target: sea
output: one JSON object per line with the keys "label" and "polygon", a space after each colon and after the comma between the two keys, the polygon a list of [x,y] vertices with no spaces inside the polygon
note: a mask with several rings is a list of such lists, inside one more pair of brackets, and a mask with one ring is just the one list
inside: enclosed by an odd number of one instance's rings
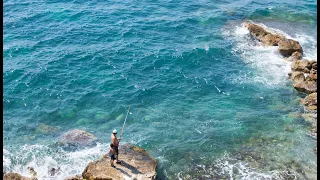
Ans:
{"label": "sea", "polygon": [[[251,21],[298,41],[302,45],[304,59],[317,60],[317,2],[313,0],[196,0],[138,0],[91,0],[4,0],[3,7],[3,172],[16,172],[31,178],[28,167],[33,167],[39,180],[62,179],[81,174],[89,162],[97,160],[108,153],[111,133],[113,129],[121,130],[130,105],[120,145],[128,143],[142,147],[157,160],[157,180],[186,179],[260,179],[317,179],[317,154],[312,150],[316,147],[317,141],[309,137],[310,125],[300,116],[306,111],[299,101],[305,96],[294,89],[288,75],[292,63],[283,59],[275,46],[264,46],[251,37],[243,25],[244,21]],[[62,134],[73,129],[85,130],[97,137],[97,145],[70,150],[62,148],[57,143]],[[53,168],[60,170],[52,176],[49,171]]]}

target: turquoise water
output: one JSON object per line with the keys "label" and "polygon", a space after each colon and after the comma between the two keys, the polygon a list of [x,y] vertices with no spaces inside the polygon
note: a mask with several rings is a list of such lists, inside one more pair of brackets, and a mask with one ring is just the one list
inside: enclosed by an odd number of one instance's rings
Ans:
{"label": "turquoise water", "polygon": [[[106,151],[111,131],[115,128],[120,132],[129,104],[131,107],[123,136],[125,142],[141,146],[158,160],[158,179],[282,179],[288,171],[300,179],[316,179],[316,155],[312,151],[317,142],[307,136],[308,124],[295,114],[304,112],[299,103],[300,94],[292,88],[292,82],[288,80],[287,74],[290,70],[290,63],[282,60],[275,47],[264,47],[254,42],[241,24],[244,20],[250,20],[265,25],[283,33],[288,37],[298,40],[304,49],[305,58],[316,59],[317,35],[316,1],[216,1],[179,1],[112,1],[108,2],[92,1],[15,1],[4,1],[3,98],[4,171],[15,171],[28,176],[27,167],[34,166],[40,179],[52,178],[60,179],[81,173],[89,162],[100,158]],[[100,142],[97,146],[70,152],[59,148],[55,144],[62,133],[75,128],[86,130],[96,136]],[[60,167],[62,172],[54,177],[49,177],[48,170],[53,167]],[[295,128],[293,133],[284,130],[289,125]],[[51,131],[43,130],[43,126],[51,126]],[[254,155],[260,158],[248,159]]]}

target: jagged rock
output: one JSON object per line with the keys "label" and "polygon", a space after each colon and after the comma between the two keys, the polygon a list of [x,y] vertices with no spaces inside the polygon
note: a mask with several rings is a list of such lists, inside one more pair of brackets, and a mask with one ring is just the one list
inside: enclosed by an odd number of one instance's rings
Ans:
{"label": "jagged rock", "polygon": [[279,48],[278,49],[279,53],[285,57],[289,57],[290,56],[295,52],[296,52],[296,51],[301,53],[302,55],[303,53],[303,51],[301,45],[296,41],[291,39],[287,39],[283,38],[284,39],[281,39],[278,43]]}
{"label": "jagged rock", "polygon": [[310,60],[310,64],[312,65],[312,69],[317,70],[317,62],[313,62],[315,61],[311,62]]}
{"label": "jagged rock", "polygon": [[96,143],[96,137],[90,133],[87,132],[82,130],[76,129],[69,131],[65,133],[61,136],[59,140],[59,144],[64,145],[76,145],[83,146],[92,145]]}
{"label": "jagged rock", "polygon": [[291,56],[287,58],[287,60],[292,61],[301,60],[302,58],[302,54],[300,52],[296,51],[294,53],[293,52]]}
{"label": "jagged rock", "polygon": [[305,68],[301,71],[305,73],[310,73],[310,70],[307,68]]}
{"label": "jagged rock", "polygon": [[37,180],[37,178],[29,178],[21,175],[17,173],[9,172],[10,173],[6,173],[3,175],[3,179],[6,180]]}
{"label": "jagged rock", "polygon": [[294,88],[301,92],[307,93],[309,94],[315,92],[317,92],[317,82],[315,81],[303,81],[299,82],[295,84],[293,84]]}
{"label": "jagged rock", "polygon": [[120,164],[115,164],[116,167],[114,168],[110,166],[110,158],[107,154],[101,159],[97,161],[89,163],[85,170],[83,171],[82,176],[85,179],[113,179],[122,180],[130,178],[131,179],[137,179],[142,180],[149,179],[156,180],[156,173],[157,161],[152,157],[143,149],[139,147],[126,144],[119,147],[119,159],[123,162]]}
{"label": "jagged rock", "polygon": [[246,22],[245,25],[246,29],[247,27],[248,29],[249,30],[251,35],[252,35],[256,38],[259,39],[268,34],[268,33],[265,29],[260,26],[257,25],[249,22]]}
{"label": "jagged rock", "polygon": [[61,170],[59,166],[58,168],[52,168],[49,170],[49,174],[52,176],[56,176],[54,175],[59,174],[60,170]]}
{"label": "jagged rock", "polygon": [[293,73],[292,71],[291,78],[292,80],[297,83],[303,81],[305,81],[305,77],[303,73],[298,71],[294,71]]}
{"label": "jagged rock", "polygon": [[317,78],[317,74],[316,73],[314,74],[315,73],[311,73],[306,77],[309,78],[312,80],[315,80],[316,82]]}
{"label": "jagged rock", "polygon": [[294,71],[303,71],[305,68],[310,69],[311,69],[311,65],[310,61],[306,60],[295,60],[297,61],[293,61],[291,65],[291,70]]}
{"label": "jagged rock", "polygon": [[270,46],[278,46],[278,43],[283,37],[279,35],[269,33],[269,34],[266,35],[261,38],[261,42],[265,45]]}
{"label": "jagged rock", "polygon": [[279,41],[285,37],[278,34],[274,34],[265,30],[264,28],[258,25],[254,24],[250,22],[246,22],[245,25],[245,27],[249,30],[251,35],[263,44],[269,46],[277,46]]}
{"label": "jagged rock", "polygon": [[33,178],[36,178],[37,174],[37,173],[34,169],[33,167],[27,167],[27,168],[29,172]]}
{"label": "jagged rock", "polygon": [[317,92],[313,93],[312,93],[307,96],[303,99],[301,101],[302,104],[306,106],[309,110],[317,110]]}

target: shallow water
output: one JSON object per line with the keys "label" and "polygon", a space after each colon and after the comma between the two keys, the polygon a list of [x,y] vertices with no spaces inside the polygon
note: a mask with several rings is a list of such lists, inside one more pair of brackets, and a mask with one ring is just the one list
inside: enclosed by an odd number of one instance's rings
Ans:
{"label": "shallow water", "polygon": [[[192,2],[152,1],[112,1],[108,2],[56,1],[31,1],[27,2],[4,1],[4,69],[3,76],[4,84],[3,109],[4,171],[16,171],[28,176],[27,167],[32,165],[38,173],[39,179],[60,179],[81,173],[89,161],[97,159],[106,153],[110,133],[114,128],[121,129],[127,108],[131,104],[130,111],[123,136],[125,142],[141,146],[159,161],[158,171],[158,179],[272,179],[283,179],[288,170],[299,179],[316,179],[317,156],[312,151],[317,142],[305,135],[309,125],[293,113],[304,111],[299,102],[300,94],[292,88],[292,82],[286,77],[290,69],[290,63],[283,60],[274,47],[264,47],[250,38],[246,29],[240,24],[245,20],[251,20],[271,28],[299,41],[305,52],[304,57],[313,59],[317,57],[316,8],[316,1],[267,1],[263,2],[249,1],[220,1],[216,2],[204,1]],[[98,146],[70,152],[57,147],[55,143],[61,134],[74,128],[83,129],[95,135],[100,142]],[[48,170],[53,167],[61,167],[61,173],[50,178]],[[284,131],[288,124],[295,128],[294,132]],[[47,125],[55,129],[49,132],[42,129]],[[248,156],[260,156],[251,160]]]}

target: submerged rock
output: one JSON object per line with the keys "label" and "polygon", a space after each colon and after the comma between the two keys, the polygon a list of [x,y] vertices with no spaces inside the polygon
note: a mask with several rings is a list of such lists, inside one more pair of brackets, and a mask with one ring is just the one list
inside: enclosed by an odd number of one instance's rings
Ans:
{"label": "submerged rock", "polygon": [[289,132],[294,132],[294,128],[292,126],[288,126],[284,129]]}
{"label": "submerged rock", "polygon": [[278,43],[279,48],[278,49],[279,53],[285,57],[289,57],[290,56],[295,52],[296,52],[296,51],[301,53],[302,55],[303,53],[303,51],[301,46],[298,41],[292,40],[293,39],[288,39],[282,38],[284,39],[281,39]]}
{"label": "submerged rock", "polygon": [[121,164],[115,164],[116,167],[110,167],[110,158],[107,154],[101,159],[97,161],[89,163],[85,170],[84,170],[82,174],[82,178],[87,179],[130,179],[137,179],[142,180],[147,179],[151,179],[156,180],[156,173],[157,161],[151,156],[143,149],[139,147],[126,144],[119,147],[119,157],[122,162]]}
{"label": "submerged rock", "polygon": [[93,135],[92,134],[82,130],[76,129],[69,131],[65,133],[61,136],[59,140],[59,144],[64,145],[73,145],[84,146],[93,145],[97,142],[96,141],[97,138]]}
{"label": "submerged rock", "polygon": [[120,121],[122,118],[123,120],[124,115],[122,114],[121,114],[115,118],[117,119],[115,120]]}
{"label": "submerged rock", "polygon": [[21,175],[18,173],[8,172],[10,173],[6,173],[3,175],[3,179],[6,180],[37,180],[37,178],[33,177],[34,178],[29,178]]}
{"label": "submerged rock", "polygon": [[60,128],[55,126],[50,126],[43,123],[40,123],[36,128],[36,132],[39,133],[45,134],[49,134],[57,132]]}

